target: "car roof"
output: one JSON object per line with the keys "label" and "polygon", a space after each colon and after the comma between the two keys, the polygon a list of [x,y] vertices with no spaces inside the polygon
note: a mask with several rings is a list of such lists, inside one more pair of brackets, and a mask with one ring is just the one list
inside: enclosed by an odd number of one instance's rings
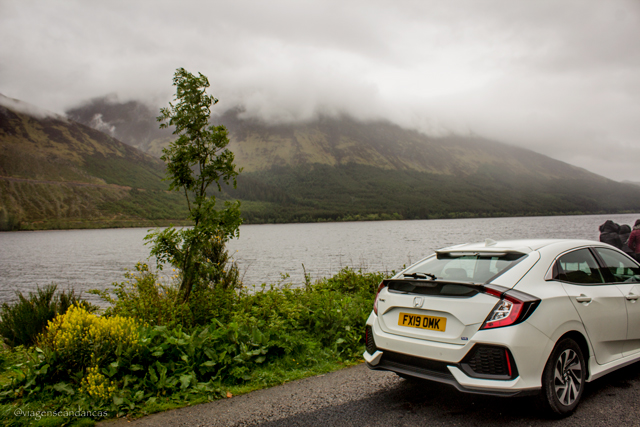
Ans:
{"label": "car roof", "polygon": [[587,246],[602,246],[606,247],[611,246],[597,241],[582,239],[531,239],[503,240],[495,241],[487,238],[484,242],[468,243],[449,247],[438,250],[437,253],[467,252],[481,252],[485,253],[498,252],[517,252],[526,254],[534,251],[538,251],[544,248],[548,248],[557,251],[567,250],[573,248]]}

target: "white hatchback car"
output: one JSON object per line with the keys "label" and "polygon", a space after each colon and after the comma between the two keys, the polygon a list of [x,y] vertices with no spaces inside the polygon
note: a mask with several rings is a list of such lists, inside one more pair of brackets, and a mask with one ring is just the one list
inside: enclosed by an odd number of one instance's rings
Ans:
{"label": "white hatchback car", "polygon": [[488,241],[481,243],[459,245],[440,250],[380,284],[373,311],[367,321],[365,360],[368,368],[393,371],[403,377],[414,377],[451,384],[463,392],[508,396],[540,392],[546,406],[556,415],[568,415],[575,409],[588,382],[640,359],[640,266],[622,252],[607,244],[584,240],[542,240]]}

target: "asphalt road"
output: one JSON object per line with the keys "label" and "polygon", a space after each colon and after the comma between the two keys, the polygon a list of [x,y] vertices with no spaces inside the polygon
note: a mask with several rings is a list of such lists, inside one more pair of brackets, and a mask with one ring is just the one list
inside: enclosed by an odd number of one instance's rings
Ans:
{"label": "asphalt road", "polygon": [[498,424],[505,426],[640,426],[640,364],[635,364],[588,384],[578,409],[572,416],[559,420],[548,419],[541,414],[534,397],[500,398],[463,394],[448,386],[425,382],[406,381],[389,372],[370,371],[363,365],[324,375],[293,382],[281,386],[227,399],[152,415],[130,422],[123,420],[99,423],[100,427],[135,426],[258,426],[266,427],[295,426],[490,426]]}

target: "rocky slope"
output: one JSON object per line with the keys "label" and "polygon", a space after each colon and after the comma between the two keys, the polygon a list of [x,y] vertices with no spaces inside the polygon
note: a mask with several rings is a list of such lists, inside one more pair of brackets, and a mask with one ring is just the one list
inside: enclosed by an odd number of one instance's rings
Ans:
{"label": "rocky slope", "polygon": [[166,192],[166,184],[161,181],[164,175],[164,164],[159,160],[92,128],[21,102],[0,95],[0,229],[13,229],[123,226],[159,223],[185,218],[185,208],[180,197]]}

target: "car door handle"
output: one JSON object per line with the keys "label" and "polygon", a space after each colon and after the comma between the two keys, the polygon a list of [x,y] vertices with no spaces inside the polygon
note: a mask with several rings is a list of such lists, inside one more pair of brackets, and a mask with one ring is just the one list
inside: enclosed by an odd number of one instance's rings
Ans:
{"label": "car door handle", "polygon": [[576,300],[581,303],[590,303],[592,300],[592,298],[583,294],[579,295],[581,296],[576,297]]}
{"label": "car door handle", "polygon": [[633,301],[638,300],[639,296],[632,293],[631,293],[627,295],[626,294],[625,299]]}

